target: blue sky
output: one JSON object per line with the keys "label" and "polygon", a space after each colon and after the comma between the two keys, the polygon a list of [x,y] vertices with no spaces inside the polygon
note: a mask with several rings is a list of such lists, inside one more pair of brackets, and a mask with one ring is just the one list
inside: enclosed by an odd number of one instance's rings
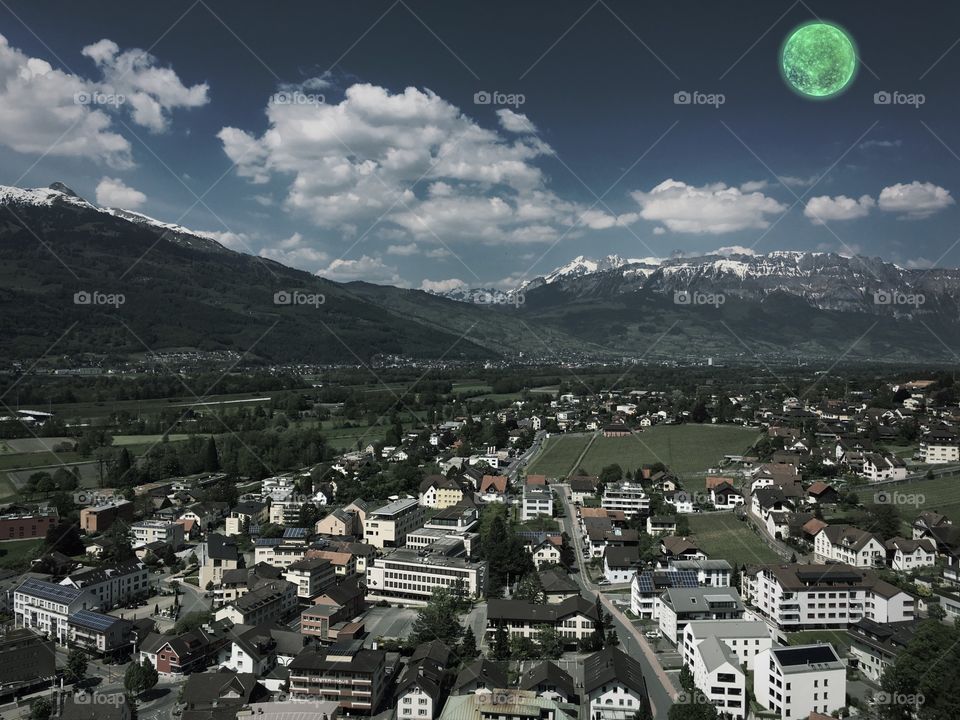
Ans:
{"label": "blue sky", "polygon": [[[276,3],[230,2],[98,3],[79,6],[35,0],[1,7],[0,183],[39,187],[60,179],[85,197],[212,233],[234,249],[256,253],[339,280],[363,279],[415,287],[507,286],[548,271],[578,255],[638,258],[702,254],[719,248],[828,250],[877,256],[906,265],[960,265],[955,198],[960,191],[960,99],[953,80],[960,75],[959,10],[945,3],[759,1],[724,4],[713,2],[426,2]],[[823,103],[802,99],[786,88],[778,70],[778,49],[793,27],[818,17],[843,25],[857,42],[862,64],[848,92]],[[676,92],[721,96],[723,104],[676,104]],[[877,92],[900,93],[891,104],[876,104]]]}

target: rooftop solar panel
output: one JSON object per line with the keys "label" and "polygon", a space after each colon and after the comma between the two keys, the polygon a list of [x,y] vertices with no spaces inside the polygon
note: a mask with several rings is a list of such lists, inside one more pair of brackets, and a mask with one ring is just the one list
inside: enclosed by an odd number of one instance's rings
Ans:
{"label": "rooftop solar panel", "polygon": [[31,578],[20,585],[16,590],[28,593],[39,598],[53,602],[64,603],[69,603],[78,597],[81,591],[76,588],[69,586],[64,586]]}
{"label": "rooftop solar panel", "polygon": [[70,615],[69,623],[97,631],[105,631],[119,620],[118,618],[86,610],[81,610]]}

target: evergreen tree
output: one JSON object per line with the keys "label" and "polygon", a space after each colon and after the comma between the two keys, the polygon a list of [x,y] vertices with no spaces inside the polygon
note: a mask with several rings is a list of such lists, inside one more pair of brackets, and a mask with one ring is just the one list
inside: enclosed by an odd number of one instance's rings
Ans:
{"label": "evergreen tree", "polygon": [[472,627],[468,625],[464,631],[458,650],[458,654],[463,661],[468,661],[477,658],[479,652],[476,641],[476,637]]}
{"label": "evergreen tree", "polygon": [[66,674],[69,681],[75,683],[84,679],[86,675],[88,663],[86,654],[81,649],[72,649],[68,656],[66,666]]}
{"label": "evergreen tree", "polygon": [[494,660],[503,661],[510,659],[511,652],[509,635],[503,626],[498,626],[495,632],[494,641],[492,652]]}
{"label": "evergreen tree", "polygon": [[202,460],[204,472],[215,472],[219,471],[220,467],[218,451],[214,437],[210,436],[205,442],[202,453]]}

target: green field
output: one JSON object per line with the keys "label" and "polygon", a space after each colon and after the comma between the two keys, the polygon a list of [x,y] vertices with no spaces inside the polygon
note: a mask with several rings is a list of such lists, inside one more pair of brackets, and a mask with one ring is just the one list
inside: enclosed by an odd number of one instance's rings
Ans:
{"label": "green field", "polygon": [[41,537],[36,539],[16,540],[9,540],[0,542],[0,550],[4,551],[4,554],[0,555],[0,567],[16,567],[28,564],[30,560],[39,557],[41,547],[44,541]]}
{"label": "green field", "polygon": [[[628,437],[608,438],[600,436],[596,438],[580,465],[588,474],[597,475],[604,466],[617,463],[625,470],[634,471],[642,465],[662,462],[678,475],[698,474],[718,466],[724,455],[743,453],[757,438],[757,431],[743,427],[726,425],[699,425],[689,424],[672,426],[659,425]],[[559,435],[550,438],[531,466],[530,472],[555,477],[567,474],[589,441],[589,437],[582,435],[573,436]]]}
{"label": "green field", "polygon": [[[118,446],[149,445],[161,443],[164,435],[117,435],[113,436],[113,445]],[[175,442],[189,439],[191,436],[187,434],[168,434],[166,437],[169,442]]]}
{"label": "green field", "polygon": [[821,643],[831,643],[842,658],[845,655],[851,643],[848,633],[842,630],[832,630],[825,629],[819,630],[802,631],[793,633],[787,633],[787,639],[790,646]]}
{"label": "green field", "polygon": [[741,521],[731,513],[707,513],[688,515],[691,532],[699,546],[712,559],[725,559],[733,565],[774,563],[782,559],[752,529],[749,521]]}
{"label": "green field", "polygon": [[551,478],[564,477],[574,469],[574,464],[590,440],[591,435],[554,435],[546,440],[543,447],[528,469],[529,474],[542,474]]}
{"label": "green field", "polygon": [[918,513],[923,510],[933,510],[944,514],[956,523],[960,523],[960,478],[949,476],[936,478],[932,480],[918,480],[907,483],[886,485],[876,488],[864,487],[855,489],[862,502],[869,503],[875,501],[876,492],[883,491],[898,510],[906,526],[910,525]]}

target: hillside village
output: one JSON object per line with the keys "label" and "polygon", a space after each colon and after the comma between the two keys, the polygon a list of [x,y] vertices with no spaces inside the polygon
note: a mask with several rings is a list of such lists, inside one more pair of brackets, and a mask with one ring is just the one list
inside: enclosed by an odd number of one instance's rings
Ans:
{"label": "hillside village", "polygon": [[[672,717],[782,718],[872,716],[906,689],[914,644],[953,636],[960,611],[960,518],[927,502],[923,490],[960,473],[960,407],[951,385],[917,379],[813,401],[783,393],[704,393],[692,404],[664,390],[570,391],[408,427],[397,421],[384,438],[269,477],[242,476],[219,467],[225,456],[212,436],[198,450],[209,464],[206,472],[92,489],[79,488],[70,473],[30,477],[29,495],[72,487],[57,498],[12,504],[0,518],[0,548],[22,539],[43,539],[42,551],[24,567],[3,570],[0,695],[40,720],[86,716],[95,704],[98,717],[215,720],[308,713],[316,717],[609,719]],[[659,433],[692,432],[708,444],[711,432],[737,426],[752,440],[716,454],[697,471],[679,467],[694,445],[669,446],[676,463],[652,450]],[[29,410],[9,419],[36,433],[55,417]],[[718,542],[712,522],[737,541]],[[630,464],[639,452],[651,461]]]}

